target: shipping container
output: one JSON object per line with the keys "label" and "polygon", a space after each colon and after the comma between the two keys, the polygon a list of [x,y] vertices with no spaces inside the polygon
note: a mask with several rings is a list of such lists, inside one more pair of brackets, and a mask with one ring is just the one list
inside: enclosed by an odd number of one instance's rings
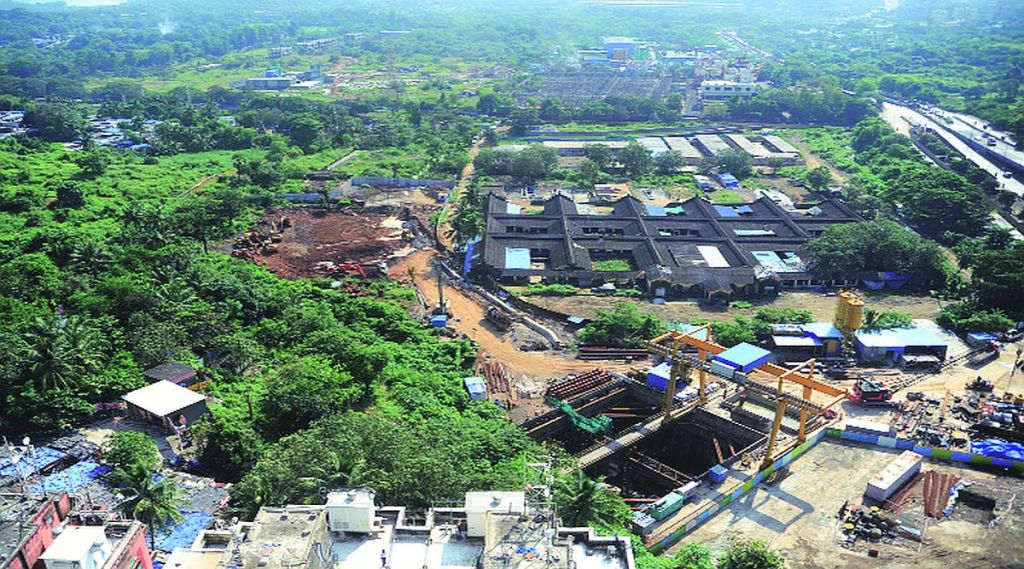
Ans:
{"label": "shipping container", "polygon": [[920,455],[910,451],[904,451],[868,482],[865,495],[879,502],[885,502],[898,490],[920,471],[924,458]]}

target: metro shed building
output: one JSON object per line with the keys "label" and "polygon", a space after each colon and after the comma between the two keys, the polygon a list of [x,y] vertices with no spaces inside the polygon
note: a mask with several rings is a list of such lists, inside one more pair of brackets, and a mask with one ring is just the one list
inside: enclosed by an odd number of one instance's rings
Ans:
{"label": "metro shed building", "polygon": [[579,286],[597,286],[608,283],[646,288],[656,296],[721,298],[775,293],[781,288],[802,288],[818,285],[848,286],[856,283],[857,277],[827,281],[815,280],[798,254],[805,243],[834,224],[857,221],[858,217],[842,204],[826,200],[816,207],[815,215],[788,212],[767,198],[736,206],[714,205],[698,197],[664,207],[652,207],[630,196],[614,201],[609,215],[583,214],[572,199],[559,194],[546,201],[539,215],[523,214],[520,209],[495,195],[489,195],[486,204],[486,229],[482,244],[483,256],[473,270],[504,284],[526,284],[534,282],[567,283]]}

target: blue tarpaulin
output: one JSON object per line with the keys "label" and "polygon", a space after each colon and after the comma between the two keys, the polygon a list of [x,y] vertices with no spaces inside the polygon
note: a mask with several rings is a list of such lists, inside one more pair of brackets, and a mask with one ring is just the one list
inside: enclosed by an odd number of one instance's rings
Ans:
{"label": "blue tarpaulin", "polygon": [[971,442],[971,452],[985,456],[1007,459],[1013,461],[1024,461],[1024,445],[1014,442],[1010,442],[999,439],[987,439]]}
{"label": "blue tarpaulin", "polygon": [[158,532],[155,537],[158,550],[169,553],[178,548],[189,548],[199,534],[211,524],[214,518],[212,514],[197,511],[184,510],[180,511],[186,518],[168,531]]}
{"label": "blue tarpaulin", "polygon": [[466,248],[465,259],[463,267],[463,274],[468,275],[471,270],[472,266],[472,259],[475,246],[476,242],[468,242]]}
{"label": "blue tarpaulin", "polygon": [[13,465],[9,456],[0,458],[0,476],[4,477],[18,475],[19,471],[22,475],[37,472],[58,461],[66,457],[65,453],[46,447],[37,448],[34,455],[29,454],[23,457],[16,470],[14,463]]}
{"label": "blue tarpaulin", "polygon": [[31,492],[57,492],[73,492],[87,485],[95,479],[105,474],[111,470],[110,466],[98,464],[92,461],[86,460],[75,464],[65,470],[48,476],[42,481],[30,487]]}

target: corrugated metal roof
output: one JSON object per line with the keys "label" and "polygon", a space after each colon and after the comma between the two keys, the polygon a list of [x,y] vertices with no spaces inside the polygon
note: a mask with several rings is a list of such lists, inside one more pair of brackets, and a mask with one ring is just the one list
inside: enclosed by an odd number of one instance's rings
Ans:
{"label": "corrugated metal roof", "polygon": [[807,336],[789,336],[784,335],[780,336],[772,336],[773,343],[779,347],[816,347],[824,345],[818,338]]}
{"label": "corrugated metal roof", "polygon": [[771,354],[768,350],[746,343],[741,343],[717,355],[714,360],[725,363],[744,370],[747,370],[763,363],[769,358]]}
{"label": "corrugated metal roof", "polygon": [[855,335],[859,343],[866,347],[879,348],[905,348],[906,344],[895,334],[885,331],[857,331]]}

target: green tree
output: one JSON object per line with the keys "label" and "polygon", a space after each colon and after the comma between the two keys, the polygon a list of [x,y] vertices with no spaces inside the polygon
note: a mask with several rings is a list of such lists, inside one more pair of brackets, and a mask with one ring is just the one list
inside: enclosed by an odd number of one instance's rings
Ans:
{"label": "green tree", "polygon": [[715,569],[709,549],[702,544],[694,543],[690,543],[683,546],[681,550],[672,557],[673,561],[674,569]]}
{"label": "green tree", "polygon": [[729,544],[716,560],[716,569],[783,569],[786,561],[775,551],[771,549],[762,541],[755,539],[743,540],[736,538],[730,540]]}
{"label": "green tree", "polygon": [[742,180],[749,177],[753,174],[753,162],[751,157],[745,152],[735,149],[719,151],[713,158],[719,172],[727,172],[732,174],[737,178]]}
{"label": "green tree", "polygon": [[73,180],[64,180],[59,182],[55,186],[57,207],[70,209],[79,208],[85,205],[85,194],[81,184]]}
{"label": "green tree", "polygon": [[86,121],[73,105],[65,103],[52,103],[48,102],[38,104],[28,110],[24,118],[25,124],[38,129],[36,134],[45,140],[55,142],[65,142],[72,141],[82,136],[86,128]]}
{"label": "green tree", "polygon": [[608,145],[600,143],[584,144],[584,152],[586,157],[597,165],[599,169],[604,169],[611,163],[613,156],[612,150]]}
{"label": "green tree", "polygon": [[574,473],[560,476],[556,480],[553,490],[558,513],[564,525],[571,527],[585,527],[589,525],[608,527],[617,527],[622,525],[628,520],[629,510],[618,496],[612,493],[605,483],[603,477],[592,479],[578,469]]}
{"label": "green tree", "polygon": [[76,387],[85,382],[88,376],[99,370],[103,360],[104,342],[98,331],[77,315],[65,319],[37,319],[27,334],[27,338],[30,350],[27,356],[29,376],[40,393],[55,389],[64,389]]}
{"label": "green tree", "polygon": [[1020,293],[1024,288],[1024,243],[1016,242],[1009,248],[980,251],[970,265],[972,272],[971,284],[974,293],[983,306],[1005,310],[1012,315],[1024,315],[1024,296]]}
{"label": "green tree", "polygon": [[1014,320],[1010,319],[1001,309],[987,309],[978,305],[977,301],[967,300],[945,305],[936,320],[940,325],[959,333],[978,332],[1002,332],[1014,326]]}
{"label": "green tree", "polygon": [[49,257],[42,253],[29,253],[17,257],[5,263],[0,263],[0,289],[9,296],[30,302],[36,302],[54,299],[63,286],[60,275],[60,271]]}
{"label": "green tree", "polygon": [[627,175],[634,179],[639,178],[650,173],[653,167],[653,158],[650,150],[634,141],[620,151],[619,159],[623,166]]}
{"label": "green tree", "polygon": [[485,221],[483,211],[483,197],[477,187],[471,185],[463,193],[455,208],[455,212],[450,223],[452,228],[456,233],[458,242],[463,244],[474,238],[482,235],[485,227]]}
{"label": "green tree", "polygon": [[879,311],[869,308],[864,310],[864,316],[862,329],[869,331],[906,327],[913,326],[913,321],[910,315],[896,311]]}
{"label": "green tree", "polygon": [[889,197],[902,206],[899,213],[911,225],[924,234],[935,237],[951,232],[972,236],[983,233],[989,222],[989,215],[992,209],[987,197],[981,189],[969,183],[961,176],[942,169],[921,167],[904,172],[893,183],[889,191]]}
{"label": "green tree", "polygon": [[263,401],[261,416],[266,425],[266,430],[277,438],[305,428],[316,419],[336,413],[349,407],[364,396],[363,387],[355,383],[347,372],[336,365],[325,356],[306,356],[283,366],[267,379],[267,395]]}
{"label": "green tree", "polygon": [[125,496],[125,500],[118,507],[124,515],[147,525],[150,531],[150,548],[155,550],[155,533],[176,523],[183,521],[184,517],[178,509],[184,502],[173,479],[166,478],[158,482],[154,481],[153,470],[141,464],[130,464],[127,469],[115,472],[114,476],[123,486],[120,492]]}
{"label": "green tree", "polygon": [[256,464],[264,447],[264,441],[249,424],[235,417],[229,417],[219,413],[204,418],[195,428],[198,452],[197,457],[204,470],[217,480],[229,482],[237,482]]}
{"label": "green tree", "polygon": [[513,178],[521,183],[532,183],[544,178],[557,166],[558,159],[557,152],[553,149],[538,145],[533,145],[516,153],[511,157],[509,165],[509,173]]}
{"label": "green tree", "polygon": [[685,166],[685,160],[682,154],[678,151],[674,151],[662,152],[653,158],[653,165],[655,169],[659,174],[666,175],[674,174]]}
{"label": "green tree", "polygon": [[130,471],[134,465],[140,465],[150,471],[154,470],[161,459],[156,443],[150,436],[143,432],[133,431],[116,431],[107,436],[103,445],[103,460],[115,470]]}
{"label": "green tree", "polygon": [[915,273],[920,276],[929,277],[942,274],[943,261],[941,252],[936,244],[922,237],[891,220],[879,220],[833,225],[805,245],[806,259],[814,273],[825,278],[850,277],[862,272],[879,272]]}
{"label": "green tree", "polygon": [[807,183],[813,190],[822,191],[828,187],[832,180],[832,175],[830,170],[824,166],[819,166],[807,172]]}
{"label": "green tree", "polygon": [[641,313],[633,302],[621,301],[615,303],[610,311],[598,310],[596,318],[590,321],[579,333],[580,338],[585,344],[625,347],[639,347],[647,340],[656,336],[661,331],[661,323],[655,316]]}
{"label": "green tree", "polygon": [[110,152],[103,148],[91,148],[75,154],[72,160],[79,167],[81,176],[90,179],[95,178],[101,175],[105,172],[111,161]]}
{"label": "green tree", "polygon": [[587,158],[580,164],[580,177],[586,184],[592,188],[601,179],[602,171],[599,165],[591,159]]}

